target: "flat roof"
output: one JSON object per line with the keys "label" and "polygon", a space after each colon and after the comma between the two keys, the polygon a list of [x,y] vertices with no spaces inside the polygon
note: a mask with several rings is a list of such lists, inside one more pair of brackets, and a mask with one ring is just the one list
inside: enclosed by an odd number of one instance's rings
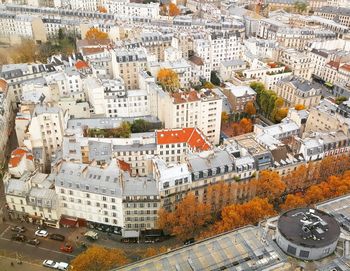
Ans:
{"label": "flat roof", "polygon": [[280,216],[278,222],[278,229],[282,236],[294,244],[301,246],[314,248],[318,248],[326,246],[334,242],[339,238],[340,232],[340,227],[338,223],[335,219],[325,212],[317,209],[305,208],[298,208],[287,211]]}
{"label": "flat roof", "polygon": [[264,241],[262,228],[252,226],[248,226],[243,228],[216,236],[193,244],[176,249],[166,253],[115,269],[113,270],[144,271],[157,271],[172,270],[176,271],[223,270],[265,270],[269,268],[280,267],[286,262],[287,258],[273,241],[267,236],[265,241]]}

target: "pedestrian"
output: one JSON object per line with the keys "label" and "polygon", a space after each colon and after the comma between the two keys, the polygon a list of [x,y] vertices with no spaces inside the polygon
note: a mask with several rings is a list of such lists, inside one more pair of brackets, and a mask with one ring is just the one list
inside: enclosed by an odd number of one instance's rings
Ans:
{"label": "pedestrian", "polygon": [[15,263],[11,262],[11,266],[14,266],[14,264]]}

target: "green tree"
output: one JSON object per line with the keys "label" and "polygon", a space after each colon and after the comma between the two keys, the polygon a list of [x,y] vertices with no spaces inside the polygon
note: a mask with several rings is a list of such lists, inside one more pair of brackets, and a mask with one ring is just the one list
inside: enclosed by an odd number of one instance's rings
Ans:
{"label": "green tree", "polygon": [[217,85],[215,86],[220,86],[221,82],[216,72],[214,71],[212,71],[211,74],[210,80],[212,84]]}
{"label": "green tree", "polygon": [[142,119],[138,119],[134,121],[131,126],[131,131],[134,133],[139,133],[146,132],[150,130],[150,124],[149,122]]}

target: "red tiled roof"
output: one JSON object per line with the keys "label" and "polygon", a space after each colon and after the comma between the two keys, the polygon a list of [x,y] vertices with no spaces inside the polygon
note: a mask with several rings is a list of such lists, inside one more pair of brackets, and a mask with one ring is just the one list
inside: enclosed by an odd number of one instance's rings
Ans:
{"label": "red tiled roof", "polygon": [[338,69],[340,65],[340,63],[339,62],[331,61],[326,64],[334,68]]}
{"label": "red tiled roof", "polygon": [[118,161],[119,166],[121,170],[126,171],[130,173],[131,173],[131,168],[130,164],[122,160],[118,159],[117,161]]}
{"label": "red tiled roof", "polygon": [[350,64],[345,64],[341,66],[341,69],[343,69],[347,71],[350,71]]}
{"label": "red tiled roof", "polygon": [[7,80],[1,79],[0,80],[0,92],[6,92],[7,90],[8,85],[6,81]]}
{"label": "red tiled roof", "polygon": [[159,130],[155,133],[157,133],[157,144],[168,144],[187,143],[191,149],[194,149],[198,151],[204,151],[210,149],[211,147],[210,143],[208,143],[206,139],[197,128],[184,128],[182,129]]}
{"label": "red tiled roof", "polygon": [[78,69],[82,69],[89,68],[89,65],[84,61],[79,60],[79,62],[78,60],[75,64],[75,67]]}
{"label": "red tiled roof", "polygon": [[173,99],[174,97],[174,102],[175,104],[180,103],[191,102],[200,100],[200,97],[199,99],[198,95],[197,91],[193,90],[192,90],[188,92],[177,92],[172,94]]}
{"label": "red tiled roof", "polygon": [[82,50],[84,55],[89,55],[98,53],[102,53],[104,50],[103,48],[89,47],[86,47],[82,48]]}
{"label": "red tiled roof", "polygon": [[13,151],[12,150],[10,161],[9,159],[9,164],[8,164],[10,168],[17,167],[20,162],[22,159],[24,157],[29,160],[32,160],[33,162],[33,155],[26,149],[22,148],[18,148]]}

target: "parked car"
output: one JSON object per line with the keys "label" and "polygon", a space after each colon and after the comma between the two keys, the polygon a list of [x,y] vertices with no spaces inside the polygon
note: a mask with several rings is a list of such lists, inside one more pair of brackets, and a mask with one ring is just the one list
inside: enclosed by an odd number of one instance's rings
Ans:
{"label": "parked car", "polygon": [[27,241],[28,244],[35,245],[36,246],[40,244],[40,241],[38,239],[34,238],[35,239],[31,239]]}
{"label": "parked car", "polygon": [[98,233],[97,233],[93,231],[89,231],[85,233],[84,236],[88,239],[93,241],[98,239]]}
{"label": "parked car", "polygon": [[73,248],[72,245],[69,244],[69,243],[65,243],[61,245],[60,250],[63,252],[71,253],[73,252]]}
{"label": "parked car", "polygon": [[11,236],[11,240],[23,242],[27,241],[26,240],[26,236],[25,236],[22,234],[15,234]]}
{"label": "parked car", "polygon": [[48,232],[45,230],[37,230],[35,233],[36,236],[43,237],[47,237],[48,236]]}
{"label": "parked car", "polygon": [[60,234],[52,233],[54,234],[50,234],[49,237],[50,239],[59,241],[63,241],[65,240],[65,236],[64,236]]}
{"label": "parked car", "polygon": [[189,238],[191,239],[187,239],[184,243],[184,245],[187,245],[192,244],[196,241],[195,240],[194,238]]}
{"label": "parked car", "polygon": [[18,233],[22,233],[26,231],[26,228],[22,226],[13,226],[12,228],[11,226],[11,231],[14,231]]}
{"label": "parked car", "polygon": [[55,269],[59,268],[58,267],[58,265],[59,263],[52,260],[44,260],[43,262],[43,266]]}
{"label": "parked car", "polygon": [[57,268],[59,270],[64,270],[64,271],[68,270],[69,264],[64,262],[59,262]]}

